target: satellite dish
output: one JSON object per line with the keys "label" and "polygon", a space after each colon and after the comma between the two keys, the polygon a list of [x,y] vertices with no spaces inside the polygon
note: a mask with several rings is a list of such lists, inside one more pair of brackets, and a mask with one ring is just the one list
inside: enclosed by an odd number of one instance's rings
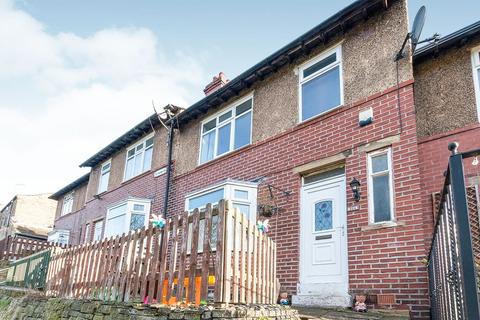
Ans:
{"label": "satellite dish", "polygon": [[426,9],[423,5],[418,11],[415,17],[412,29],[406,36],[404,41],[400,50],[396,56],[395,61],[397,61],[404,57],[403,51],[408,40],[410,39],[412,44],[412,53],[413,53],[418,43],[426,42],[424,41],[419,41],[420,36],[425,22]]}
{"label": "satellite dish", "polygon": [[422,6],[418,11],[415,17],[412,29],[410,33],[410,37],[412,44],[412,52],[414,51],[417,44],[418,44],[423,27],[425,22],[425,18],[426,10],[425,6]]}

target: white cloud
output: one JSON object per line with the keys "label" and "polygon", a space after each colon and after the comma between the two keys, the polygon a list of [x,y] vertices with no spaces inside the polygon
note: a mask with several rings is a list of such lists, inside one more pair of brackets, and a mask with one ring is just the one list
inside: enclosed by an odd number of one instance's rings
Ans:
{"label": "white cloud", "polygon": [[26,13],[15,8],[11,3],[0,0],[0,92],[0,202],[4,203],[17,192],[28,193],[55,191],[84,172],[76,166],[118,136],[152,113],[152,99],[158,107],[170,103],[186,106],[201,95],[201,89],[208,79],[196,58],[180,52],[162,49],[152,31],[142,28],[110,29],[101,30],[86,38],[71,33],[49,34],[41,23]]}

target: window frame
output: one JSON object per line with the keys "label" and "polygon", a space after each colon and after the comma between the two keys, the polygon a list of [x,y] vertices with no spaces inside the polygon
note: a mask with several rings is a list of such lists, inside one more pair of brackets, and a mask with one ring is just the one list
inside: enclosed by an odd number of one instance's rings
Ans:
{"label": "window frame", "polygon": [[[131,198],[113,204],[107,207],[107,212],[105,216],[104,222],[102,239],[113,237],[120,235],[124,233],[127,234],[130,230],[130,223],[132,212],[139,212],[134,209],[134,205],[137,204],[145,205],[145,220],[144,227],[148,227],[148,225],[151,213],[151,207],[152,199]],[[124,227],[122,233],[113,235],[107,236],[108,232],[108,221],[112,218],[111,211],[126,204],[126,211],[124,215],[123,213],[124,218],[123,222]],[[121,216],[123,215],[117,215],[114,217]]]}
{"label": "window frame", "polygon": [[[92,223],[92,241],[100,241],[103,239],[104,223],[104,219],[97,219],[99,220],[94,220]],[[98,238],[99,239],[95,239],[95,231],[97,230],[97,226],[100,223],[102,223],[102,225],[100,230],[100,234]]]}
{"label": "window frame", "polygon": [[[132,144],[126,149],[125,162],[124,169],[123,182],[127,181],[140,175],[150,170],[151,170],[152,166],[153,158],[153,150],[155,143],[154,138],[151,146],[152,150],[152,159],[150,164],[150,168],[146,170],[142,167],[142,170],[141,172],[137,174],[133,174],[132,176],[127,178],[127,167],[129,158],[128,153],[132,150],[137,148],[138,146],[143,144],[141,159],[142,166],[143,166],[144,162],[145,151],[148,149],[145,146],[147,140],[154,137],[154,132],[152,132],[141,139]],[[136,150],[133,156],[134,160],[137,154],[137,153]]]}
{"label": "window frame", "polygon": [[[221,157],[247,146],[252,144],[253,134],[253,120],[254,98],[254,91],[250,92],[250,93],[230,104],[226,107],[200,122],[199,149],[197,165],[201,165],[207,163]],[[251,113],[250,122],[250,130],[249,143],[237,149],[236,150],[234,145],[235,141],[235,120],[248,113],[249,112]],[[218,129],[223,127],[229,123],[231,124],[229,150],[217,156],[218,142]],[[204,135],[212,132],[215,131],[214,148],[214,154],[213,158],[202,162],[202,140]],[[235,108],[248,100],[252,101],[250,110],[239,115],[236,115]],[[216,125],[213,129],[203,132],[204,125],[216,118]],[[231,118],[220,123],[218,119],[223,115],[231,111],[232,113]]]}
{"label": "window frame", "polygon": [[480,46],[476,46],[478,47],[473,48],[471,54],[472,67],[474,86],[476,104],[477,116],[478,121],[480,122],[480,73]]}
{"label": "window frame", "polygon": [[[74,196],[74,191],[70,192],[65,195],[64,196],[62,200],[62,208],[60,214],[60,216],[63,216],[73,212]],[[67,212],[65,209],[66,198],[67,199],[72,202],[71,203],[69,207],[69,211]]]}
{"label": "window frame", "polygon": [[[108,191],[110,174],[111,172],[111,159],[108,160],[101,164],[100,169],[99,175],[98,190],[98,194]],[[108,177],[105,190],[101,190],[102,180],[103,176],[107,173],[102,172],[104,171],[104,167],[106,166],[109,165],[108,172]],[[127,153],[128,155],[128,152]]]}
{"label": "window frame", "polygon": [[[370,152],[367,155],[367,174],[368,186],[367,184],[368,192],[368,201],[369,223],[375,225],[380,224],[391,223],[395,223],[396,221],[394,198],[393,170],[392,152],[392,148],[388,147],[383,149]],[[389,176],[389,185],[390,215],[390,219],[383,221],[375,222],[374,200],[373,187],[373,177],[385,175],[385,172],[387,172]],[[376,173],[373,173],[372,166],[372,158],[386,153],[387,157],[388,170]]]}
{"label": "window frame", "polygon": [[[342,46],[342,42],[341,42],[325,50],[316,56],[300,65],[297,70],[298,70],[298,104],[299,108],[298,112],[299,116],[298,120],[300,124],[301,123],[318,117],[322,115],[332,111],[344,105],[344,94],[343,71],[343,63]],[[339,68],[340,104],[327,110],[303,120],[302,90],[303,85],[333,69],[338,66]],[[306,77],[303,76],[303,72],[310,67],[328,57],[335,52],[336,54],[336,62],[333,63],[317,71]]]}

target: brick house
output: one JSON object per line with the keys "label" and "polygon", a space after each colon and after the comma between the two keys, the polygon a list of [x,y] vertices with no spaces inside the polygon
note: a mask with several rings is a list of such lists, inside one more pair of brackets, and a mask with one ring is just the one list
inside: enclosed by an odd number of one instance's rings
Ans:
{"label": "brick house", "polygon": [[[207,96],[174,117],[172,167],[167,217],[227,198],[253,221],[266,219],[261,215],[270,214],[271,235],[278,245],[277,271],[283,290],[292,295],[293,304],[350,305],[350,294],[367,291],[372,300],[410,309],[415,317],[427,318],[429,308],[427,274],[423,260],[428,252],[433,222],[431,193],[438,190],[447,157],[446,142],[461,136],[467,141],[479,127],[473,85],[467,89],[456,80],[452,80],[455,90],[469,90],[468,105],[462,113],[454,111],[451,104],[441,106],[440,88],[432,85],[450,79],[436,74],[438,64],[450,74],[462,77],[473,72],[465,64],[476,36],[460,37],[452,45],[446,36],[437,45],[418,49],[413,58],[394,59],[408,31],[406,1],[360,1],[352,4],[230,81],[222,73],[204,88]],[[50,235],[51,240],[61,238],[75,244],[101,239],[147,225],[149,215],[163,213],[168,169],[169,134],[157,115],[153,114],[81,164],[92,171],[52,195],[58,202],[55,229]],[[462,121],[438,126],[451,116],[462,117]],[[360,184],[356,195],[351,186],[357,180]],[[434,159],[428,155],[433,147],[437,155]]]}
{"label": "brick house", "polygon": [[[443,174],[447,164],[449,152],[447,148],[448,143],[454,141],[458,142],[462,151],[466,151],[480,148],[480,80],[480,21],[442,38],[438,43],[426,46],[416,51],[414,57],[415,97],[415,104],[417,115],[419,154],[421,164],[422,186],[425,212],[432,213],[424,219],[433,219],[433,194],[441,190],[444,178]],[[467,185],[478,185],[480,169],[466,162]]]}
{"label": "brick house", "polygon": [[56,201],[49,199],[50,193],[42,193],[44,194],[24,195],[18,194],[10,200],[0,211],[0,241],[10,236],[20,237],[30,239],[43,240],[47,240],[47,235],[52,229],[54,223],[55,211],[57,206]]}

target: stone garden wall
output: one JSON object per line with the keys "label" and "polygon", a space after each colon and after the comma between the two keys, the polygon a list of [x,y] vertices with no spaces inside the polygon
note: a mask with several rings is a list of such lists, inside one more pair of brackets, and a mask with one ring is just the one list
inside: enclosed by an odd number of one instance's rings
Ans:
{"label": "stone garden wall", "polygon": [[105,302],[96,300],[78,300],[54,298],[49,298],[37,293],[12,291],[0,289],[0,319],[17,320],[79,320],[83,319],[96,320],[148,320],[152,319],[175,320],[240,319],[276,319],[295,320],[299,319],[297,311],[290,308],[278,305],[238,305],[226,307],[222,306],[202,306],[194,308],[188,308],[168,307],[160,305],[149,305]]}

